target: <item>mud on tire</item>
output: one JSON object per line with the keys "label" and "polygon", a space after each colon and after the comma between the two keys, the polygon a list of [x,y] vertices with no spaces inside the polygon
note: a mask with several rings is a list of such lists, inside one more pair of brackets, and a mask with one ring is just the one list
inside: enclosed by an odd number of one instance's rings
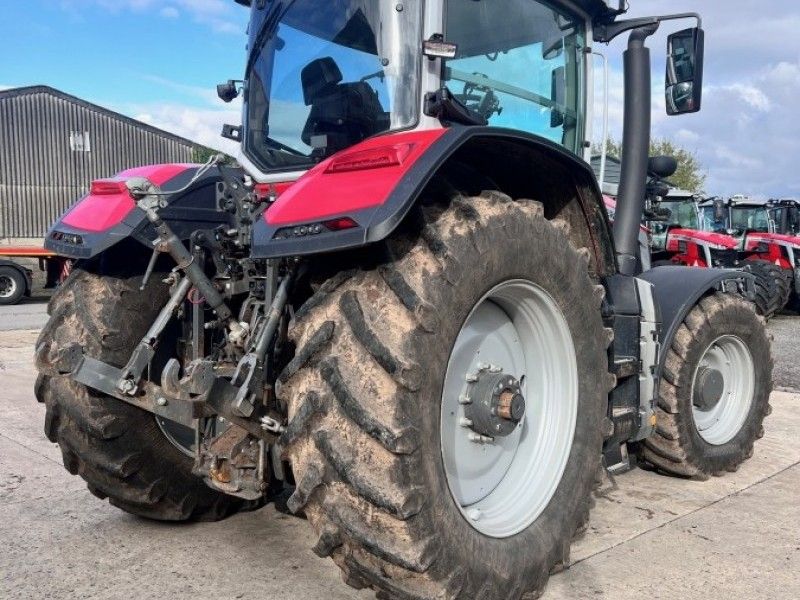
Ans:
{"label": "mud on tire", "polygon": [[[755,314],[751,304],[736,295],[717,293],[702,299],[692,310],[681,325],[667,354],[666,361],[659,385],[656,432],[644,442],[641,448],[642,458],[664,472],[680,476],[702,479],[738,469],[743,462],[752,456],[755,441],[764,435],[763,420],[771,411],[769,396],[771,392],[773,363],[769,341],[762,318]],[[711,344],[722,336],[735,336],[745,343],[753,359],[754,395],[747,415],[738,433],[724,444],[711,444],[700,435],[693,416],[692,386],[699,361]]]}
{"label": "mud on tire", "polygon": [[[602,443],[601,434],[611,376],[607,372],[608,331],[603,328],[599,308],[603,292],[587,275],[588,253],[570,247],[566,222],[545,220],[540,203],[514,200],[493,191],[455,202],[447,209],[426,208],[420,223],[388,243],[389,260],[378,269],[342,272],[327,281],[296,314],[290,332],[298,353],[279,378],[278,396],[288,403],[290,422],[281,442],[298,484],[288,504],[293,511],[304,511],[319,537],[314,552],[334,558],[350,586],[375,588],[381,598],[519,599],[539,597],[550,573],[568,564],[569,545],[576,531],[585,526]],[[564,474],[550,503],[537,520],[516,536],[500,539],[484,536],[467,523],[452,498],[442,464],[439,427],[442,386],[452,345],[473,305],[498,282],[525,277],[547,290],[560,306],[568,322],[577,356],[579,401],[574,441]]]}
{"label": "mud on tire", "polygon": [[171,521],[220,519],[238,510],[256,506],[212,490],[191,473],[192,460],[167,440],[151,414],[77,383],[46,368],[62,349],[76,342],[81,344],[88,355],[119,367],[123,366],[167,298],[168,288],[154,277],[146,290],[139,291],[141,276],[124,277],[104,276],[78,267],[53,296],[48,307],[50,318],[36,344],[40,373],[35,388],[36,398],[46,405],[45,432],[49,440],[60,445],[65,468],[71,473],[82,477],[94,495],[129,513],[153,519]]}

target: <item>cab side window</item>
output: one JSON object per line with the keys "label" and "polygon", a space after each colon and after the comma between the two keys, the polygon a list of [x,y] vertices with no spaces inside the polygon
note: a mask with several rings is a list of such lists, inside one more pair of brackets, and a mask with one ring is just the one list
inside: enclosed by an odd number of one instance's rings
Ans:
{"label": "cab side window", "polygon": [[472,112],[494,126],[507,127],[536,134],[561,144],[578,153],[584,125],[584,109],[583,102],[585,23],[578,18],[541,0],[448,0],[445,39],[458,45],[457,57],[447,61],[443,78],[450,91]]}

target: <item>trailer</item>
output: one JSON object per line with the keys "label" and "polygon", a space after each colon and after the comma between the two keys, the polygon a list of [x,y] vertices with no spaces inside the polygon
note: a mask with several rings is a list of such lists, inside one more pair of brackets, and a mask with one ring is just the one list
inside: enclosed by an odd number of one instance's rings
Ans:
{"label": "trailer", "polygon": [[72,267],[72,260],[58,255],[40,246],[0,246],[0,305],[11,305],[16,304],[24,298],[31,296],[33,285],[33,271],[12,259],[38,259],[39,269],[46,273],[45,289],[53,289],[67,277]]}

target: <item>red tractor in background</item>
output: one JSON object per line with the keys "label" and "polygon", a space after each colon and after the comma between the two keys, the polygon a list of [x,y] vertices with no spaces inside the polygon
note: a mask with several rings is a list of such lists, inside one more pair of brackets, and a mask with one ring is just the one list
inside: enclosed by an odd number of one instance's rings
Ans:
{"label": "red tractor in background", "polygon": [[768,319],[787,304],[789,292],[789,284],[782,267],[770,260],[769,249],[762,245],[746,246],[727,225],[727,213],[720,209],[708,211],[705,204],[701,210],[700,198],[690,192],[669,187],[664,182],[664,178],[672,174],[677,166],[669,163],[666,157],[659,157],[660,161],[665,161],[660,170],[651,168],[647,188],[647,201],[643,219],[650,231],[652,266],[681,265],[705,268],[740,269],[754,276],[755,294],[754,301],[759,313]]}
{"label": "red tractor in background", "polygon": [[[759,313],[768,318],[787,303],[788,287],[780,268],[767,259],[767,251],[761,247],[749,252],[741,252],[742,242],[728,233],[724,225],[724,217],[721,226],[711,230],[709,223],[713,218],[713,213],[707,213],[699,208],[698,197],[690,192],[669,186],[664,180],[675,172],[677,164],[671,156],[650,157],[648,165],[647,200],[639,233],[639,261],[643,270],[661,266],[686,266],[702,268],[737,268],[754,275],[754,302]],[[604,193],[604,201],[609,217],[613,222],[616,209],[616,198]]]}
{"label": "red tractor in background", "polygon": [[764,261],[770,263],[769,272],[779,290],[780,309],[791,302],[793,308],[800,307],[798,296],[800,292],[800,238],[797,233],[800,226],[797,203],[791,200],[761,200],[748,198],[742,195],[736,195],[729,199],[713,198],[701,203],[699,207],[701,217],[708,227],[716,231],[723,231],[737,241],[737,248],[747,261]]}

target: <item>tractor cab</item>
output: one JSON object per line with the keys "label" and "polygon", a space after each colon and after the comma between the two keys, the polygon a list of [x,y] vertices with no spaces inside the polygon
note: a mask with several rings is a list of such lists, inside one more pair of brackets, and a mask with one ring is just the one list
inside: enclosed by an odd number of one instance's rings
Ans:
{"label": "tractor cab", "polygon": [[700,212],[698,211],[697,198],[693,193],[675,188],[671,188],[660,200],[657,205],[657,210],[652,210],[647,216],[646,223],[652,233],[652,251],[663,251],[666,247],[668,234],[671,229],[694,230],[702,229]]}
{"label": "tractor cab", "polygon": [[800,237],[800,201],[792,199],[780,199],[770,201],[768,208],[770,217],[775,225],[775,231],[780,234]]}
{"label": "tractor cab", "polygon": [[227,128],[227,136],[242,142],[242,164],[258,181],[292,180],[322,161],[379,134],[440,128],[443,123],[454,125],[493,125],[540,136],[582,156],[586,131],[587,83],[591,66],[587,42],[593,18],[611,19],[618,12],[599,0],[584,0],[568,7],[546,1],[512,0],[500,8],[493,2],[443,2],[442,14],[425,13],[422,0],[405,0],[399,3],[378,3],[361,0],[270,2],[241,0],[251,6],[247,63],[244,82],[231,81],[218,87],[219,96],[228,102],[243,92],[243,126]]}

